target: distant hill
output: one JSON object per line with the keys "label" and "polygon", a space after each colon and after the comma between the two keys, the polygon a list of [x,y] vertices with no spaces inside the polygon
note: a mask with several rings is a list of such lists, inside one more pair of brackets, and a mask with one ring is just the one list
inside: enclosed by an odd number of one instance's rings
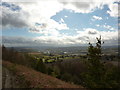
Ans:
{"label": "distant hill", "polygon": [[[39,46],[33,47],[28,47],[30,46],[26,47],[13,47],[16,51],[23,52],[49,52],[55,54],[63,54],[65,52],[69,54],[80,54],[84,52],[85,54],[87,51],[88,46],[77,46],[63,47],[55,47],[41,46],[37,47]],[[111,49],[116,52],[117,49],[118,51],[118,46],[116,45],[112,46],[102,46],[102,50],[106,52],[107,50],[109,53],[110,48]],[[10,48],[12,47],[7,47]]]}
{"label": "distant hill", "polygon": [[[60,54],[64,54],[62,53],[67,52],[69,54],[79,53],[82,52],[87,51],[87,47],[85,46],[79,46],[65,47],[50,47],[43,46],[39,47],[14,47],[15,50],[21,52],[48,52],[49,51],[51,53]],[[9,47],[7,48],[12,48],[10,47]]]}

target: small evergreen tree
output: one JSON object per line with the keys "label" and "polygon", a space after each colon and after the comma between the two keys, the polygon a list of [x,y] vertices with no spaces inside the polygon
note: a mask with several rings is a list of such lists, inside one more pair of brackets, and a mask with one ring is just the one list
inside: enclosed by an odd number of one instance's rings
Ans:
{"label": "small evergreen tree", "polygon": [[101,62],[101,54],[102,56],[101,47],[101,43],[102,45],[101,40],[101,35],[99,39],[98,37],[97,40],[96,46],[93,46],[90,42],[89,44],[90,46],[88,48],[88,55],[87,53],[88,59],[88,72],[89,73],[85,74],[85,78],[86,86],[90,88],[94,88],[98,87],[98,88],[102,86],[100,86],[103,81],[103,76],[105,72],[104,67],[104,66]]}

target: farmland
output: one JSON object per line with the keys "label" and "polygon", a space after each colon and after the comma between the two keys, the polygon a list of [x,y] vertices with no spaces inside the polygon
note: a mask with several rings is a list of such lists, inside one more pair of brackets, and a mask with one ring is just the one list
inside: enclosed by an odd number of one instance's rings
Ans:
{"label": "farmland", "polygon": [[[80,85],[84,87],[88,87],[87,86],[84,79],[85,78],[84,75],[87,71],[88,73],[88,66],[89,62],[88,60],[89,58],[87,54],[87,50],[85,53],[85,48],[82,52],[82,50],[77,53],[71,52],[71,50],[69,50],[70,52],[63,50],[65,51],[57,51],[60,52],[65,52],[63,53],[52,53],[49,48],[49,52],[48,49],[46,54],[46,50],[44,51],[38,51],[32,50],[34,51],[21,52],[20,50],[16,50],[16,48],[12,49],[8,48],[4,49],[6,48],[4,46],[3,51],[4,55],[8,55],[8,57],[3,56],[4,60],[10,61],[11,62],[17,64],[23,65],[33,69],[39,72],[41,72],[45,74],[49,75],[53,77],[69,83],[72,84]],[[110,49],[110,51],[108,51],[107,52],[106,49],[103,51],[102,52],[102,56],[100,60],[100,62],[106,67],[104,68],[110,72],[109,69],[116,69],[114,68],[118,67],[118,62],[119,58],[117,54],[113,53],[115,49]],[[117,72],[118,71],[114,72],[117,73]],[[93,87],[93,86],[94,85],[90,86]],[[108,50],[109,50],[109,48],[107,49]],[[109,54],[107,53],[109,52]]]}

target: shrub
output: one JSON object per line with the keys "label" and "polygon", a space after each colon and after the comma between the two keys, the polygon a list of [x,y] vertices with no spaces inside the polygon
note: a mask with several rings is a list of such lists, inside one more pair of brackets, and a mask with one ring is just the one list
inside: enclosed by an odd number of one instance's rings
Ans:
{"label": "shrub", "polygon": [[61,77],[61,79],[67,81],[71,81],[72,76],[70,76],[72,75],[68,73],[64,73]]}
{"label": "shrub", "polygon": [[43,59],[39,59],[37,62],[36,66],[36,70],[37,70],[43,73],[46,73],[47,71],[46,67],[42,60]]}

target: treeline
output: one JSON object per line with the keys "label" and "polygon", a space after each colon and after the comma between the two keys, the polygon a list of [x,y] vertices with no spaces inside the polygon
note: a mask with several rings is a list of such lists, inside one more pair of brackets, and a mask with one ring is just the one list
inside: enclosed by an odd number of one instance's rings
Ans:
{"label": "treeline", "polygon": [[96,46],[93,46],[90,42],[89,44],[87,58],[84,58],[87,60],[80,60],[74,61],[76,60],[65,61],[53,63],[47,64],[44,63],[42,58],[40,58],[36,59],[35,57],[31,56],[26,53],[22,53],[16,52],[13,48],[9,49],[8,49],[3,46],[2,47],[2,58],[3,60],[7,60],[11,62],[24,65],[35,69],[36,70],[41,72],[52,76],[57,78],[61,79],[70,83],[72,83],[76,84],[81,85],[88,88],[120,88],[120,70],[119,70],[120,68],[108,63],[101,62],[102,49],[101,45],[102,45],[101,37],[96,39],[98,40],[97,41]]}
{"label": "treeline", "polygon": [[34,67],[35,63],[34,58],[30,56],[26,53],[21,53],[14,50],[14,48],[6,48],[3,44],[2,46],[2,60],[10,61],[10,62],[23,65],[30,67]]}
{"label": "treeline", "polygon": [[102,61],[102,44],[101,37],[96,39],[98,40],[97,41],[96,46],[94,46],[90,43],[89,42],[88,52],[86,60],[82,61],[81,60],[77,61],[73,60],[65,62],[66,61],[56,63],[49,66],[49,72],[48,74],[60,79],[61,79],[68,82],[84,86],[84,87],[91,88],[120,88],[120,70],[119,71],[120,67],[119,66],[115,66],[109,63],[106,63]]}
{"label": "treeline", "polygon": [[2,46],[2,60],[4,61],[8,61],[16,64],[20,64],[34,69],[43,73],[49,74],[51,72],[49,67],[47,67],[45,63],[43,61],[42,56],[41,58],[37,58],[33,56],[28,54],[29,53],[25,53],[21,52],[23,53],[15,51],[14,48],[6,48],[3,44]]}

